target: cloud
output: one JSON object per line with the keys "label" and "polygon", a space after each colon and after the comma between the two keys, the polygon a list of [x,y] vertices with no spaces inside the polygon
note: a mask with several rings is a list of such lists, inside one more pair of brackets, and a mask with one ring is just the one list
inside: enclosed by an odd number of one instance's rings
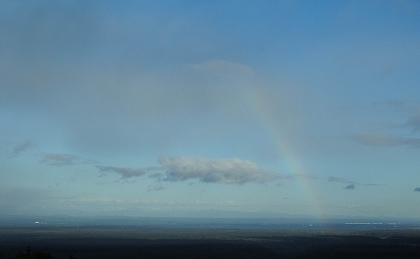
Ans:
{"label": "cloud", "polygon": [[140,169],[136,169],[125,167],[119,167],[105,166],[101,166],[97,165],[96,167],[103,173],[107,172],[111,172],[115,173],[120,174],[122,179],[128,178],[141,176],[147,173],[144,170]]}
{"label": "cloud", "polygon": [[328,181],[332,182],[336,182],[350,184],[346,186],[345,189],[355,189],[356,184],[357,185],[368,186],[379,186],[380,184],[371,183],[367,183],[363,184],[356,182],[343,178],[339,178],[331,176],[329,178],[328,176]]}
{"label": "cloud", "polygon": [[406,138],[404,139],[403,140],[403,144],[407,145],[413,148],[420,148],[420,138]]}
{"label": "cloud", "polygon": [[162,165],[162,169],[167,171],[165,181],[184,181],[190,179],[198,179],[202,182],[211,183],[242,184],[249,182],[255,182],[262,183],[281,178],[288,178],[277,174],[266,171],[259,168],[253,163],[249,161],[236,158],[212,159],[197,157],[187,157],[185,156],[177,157],[162,156],[158,158],[158,163]]}
{"label": "cloud", "polygon": [[365,134],[353,135],[351,138],[356,141],[365,145],[372,146],[397,146],[401,144],[399,140],[393,136],[389,134],[382,134],[378,133],[376,134]]}
{"label": "cloud", "polygon": [[12,155],[16,156],[25,151],[29,148],[35,146],[36,144],[30,139],[22,143],[15,146],[13,149]]}
{"label": "cloud", "polygon": [[355,189],[355,184],[349,184],[351,185],[347,185],[345,188],[345,189],[350,190]]}
{"label": "cloud", "polygon": [[57,166],[61,166],[74,165],[92,163],[96,161],[92,160],[91,160],[83,158],[82,157],[70,154],[50,153],[47,154],[46,153],[41,161],[41,162],[50,165]]}
{"label": "cloud", "polygon": [[398,137],[395,136],[390,134],[383,134],[379,133],[377,134],[365,134],[353,135],[351,138],[356,141],[362,144],[369,146],[386,146],[390,147],[399,146],[407,146],[415,148],[420,148],[420,138],[416,138]]}
{"label": "cloud", "polygon": [[157,186],[149,187],[147,190],[147,192],[154,191],[158,191],[166,189],[161,185],[155,185]]}
{"label": "cloud", "polygon": [[[164,174],[159,172],[157,173],[150,173],[148,174],[149,178],[154,178],[160,180],[166,175]],[[161,170],[160,166],[159,168],[155,168],[151,169],[148,168],[148,170]]]}
{"label": "cloud", "polygon": [[[394,124],[388,120],[377,125],[380,131],[376,133],[360,134],[352,135],[350,138],[355,141],[368,146],[387,147],[393,147],[404,146],[414,148],[420,148],[420,138],[418,134],[420,133],[420,115],[418,111],[419,107],[418,102],[408,100],[391,99],[383,101],[378,101],[373,103],[374,108],[379,108],[376,112],[380,112],[379,117],[385,113],[389,119],[390,112],[392,112],[392,116],[396,116]],[[400,121],[404,117],[408,118],[405,123],[395,122]],[[402,133],[402,130],[408,130],[411,132]]]}
{"label": "cloud", "polygon": [[386,109],[387,111],[404,112],[408,111],[412,109],[414,105],[413,102],[407,100],[393,99],[387,99],[389,100],[379,101],[375,101],[373,104],[374,107],[379,108],[383,110]]}
{"label": "cloud", "polygon": [[405,108],[407,103],[405,103],[407,102],[402,100],[396,99],[389,99],[383,102],[385,105],[385,106],[389,108],[400,109]]}
{"label": "cloud", "polygon": [[366,183],[366,184],[363,185],[365,186],[380,186],[381,184],[370,183]]}
{"label": "cloud", "polygon": [[420,114],[416,114],[418,115],[412,116],[410,117],[404,125],[404,127],[411,128],[413,133],[420,132]]}
{"label": "cloud", "polygon": [[334,177],[330,176],[328,179],[328,181],[333,182],[338,182],[345,183],[356,184],[355,182],[347,180],[348,179]]}
{"label": "cloud", "polygon": [[414,192],[420,192],[420,187],[416,187],[414,190]]}

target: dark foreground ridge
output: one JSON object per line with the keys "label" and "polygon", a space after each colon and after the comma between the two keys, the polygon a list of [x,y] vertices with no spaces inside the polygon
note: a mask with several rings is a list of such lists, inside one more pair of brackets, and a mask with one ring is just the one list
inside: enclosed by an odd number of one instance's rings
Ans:
{"label": "dark foreground ridge", "polygon": [[32,258],[41,259],[65,259],[128,258],[149,258],[153,259],[170,258],[314,258],[420,258],[420,234],[418,230],[398,232],[399,235],[392,235],[388,232],[354,234],[309,234],[302,232],[297,233],[283,230],[259,229],[225,229],[171,228],[79,228],[4,228],[0,229],[0,259]]}

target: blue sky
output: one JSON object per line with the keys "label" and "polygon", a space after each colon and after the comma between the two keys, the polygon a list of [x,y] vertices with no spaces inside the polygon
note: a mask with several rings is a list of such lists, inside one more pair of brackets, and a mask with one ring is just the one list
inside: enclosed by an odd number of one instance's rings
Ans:
{"label": "blue sky", "polygon": [[420,8],[418,1],[395,1],[189,1],[154,1],[148,3],[133,1],[0,1],[0,215],[53,215],[201,216],[219,217],[224,215],[246,217],[295,215],[322,218],[341,216],[357,216],[420,217],[420,190]]}

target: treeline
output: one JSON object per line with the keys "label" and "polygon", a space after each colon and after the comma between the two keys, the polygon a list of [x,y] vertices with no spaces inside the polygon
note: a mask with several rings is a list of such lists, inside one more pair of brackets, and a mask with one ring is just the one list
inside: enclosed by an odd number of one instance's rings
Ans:
{"label": "treeline", "polygon": [[[31,247],[29,246],[28,246],[25,253],[19,253],[12,257],[5,257],[4,255],[0,255],[0,259],[61,259],[59,258],[54,256],[50,253],[46,253],[41,251],[32,251]],[[68,259],[75,259],[75,257],[71,255],[69,255]]]}

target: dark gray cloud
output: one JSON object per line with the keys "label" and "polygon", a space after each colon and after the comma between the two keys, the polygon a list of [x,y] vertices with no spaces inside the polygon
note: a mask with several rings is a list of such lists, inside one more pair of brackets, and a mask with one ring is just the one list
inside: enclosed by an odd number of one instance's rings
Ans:
{"label": "dark gray cloud", "polygon": [[420,192],[420,187],[416,187],[414,190],[414,192]]}
{"label": "dark gray cloud", "polygon": [[345,189],[350,190],[355,189],[355,184],[349,184],[351,185],[347,185],[345,188]]}
{"label": "dark gray cloud", "polygon": [[43,163],[54,166],[68,166],[75,165],[92,163],[97,162],[94,160],[86,159],[79,156],[70,154],[53,153],[49,153],[44,155],[41,161],[41,163]]}
{"label": "dark gray cloud", "polygon": [[242,184],[249,182],[253,182],[262,183],[281,178],[289,178],[284,176],[263,170],[259,168],[253,163],[249,161],[236,158],[215,159],[211,159],[199,157],[188,157],[184,156],[178,157],[173,157],[163,156],[158,158],[158,162],[162,165],[162,169],[167,171],[165,181],[184,181],[190,179],[197,179],[202,182],[213,183]]}
{"label": "dark gray cloud", "polygon": [[96,167],[103,173],[110,172],[120,174],[122,179],[134,177],[138,177],[143,175],[147,173],[142,169],[136,169],[125,167],[119,167],[105,166],[101,166],[97,165]]}
{"label": "dark gray cloud", "polygon": [[16,156],[25,151],[31,147],[33,147],[37,145],[30,139],[22,143],[15,146],[13,149],[12,155],[15,156]]}

